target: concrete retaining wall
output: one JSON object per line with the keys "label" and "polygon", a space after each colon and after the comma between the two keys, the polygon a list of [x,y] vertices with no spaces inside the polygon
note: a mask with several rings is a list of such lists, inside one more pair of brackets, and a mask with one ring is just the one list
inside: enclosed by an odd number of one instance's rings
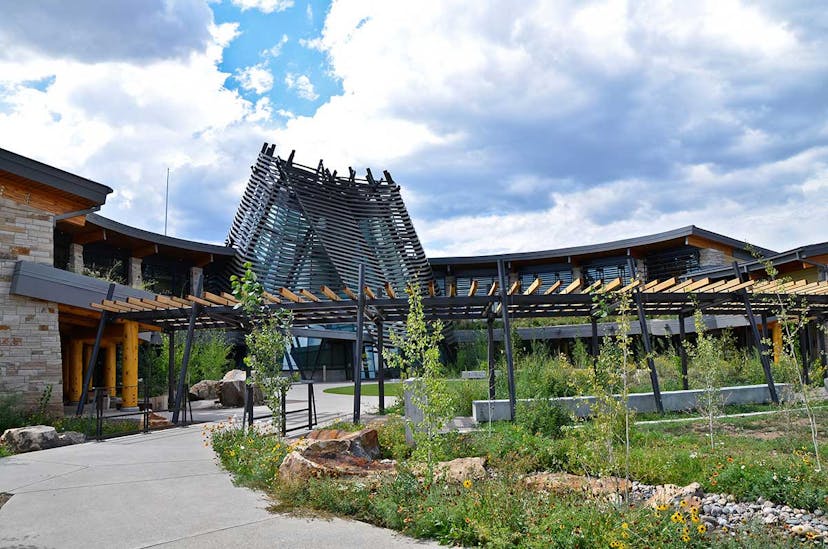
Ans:
{"label": "concrete retaining wall", "polygon": [[[764,384],[721,388],[720,391],[724,405],[745,404],[763,404],[771,402],[768,386]],[[509,420],[509,400],[475,400],[472,405],[472,414],[475,422]],[[704,390],[690,390],[686,391],[666,391],[661,393],[664,411],[683,411],[697,408],[699,397],[703,394]],[[569,397],[553,398],[549,401],[569,410],[577,417],[587,417],[590,413],[590,405],[596,398],[589,396],[582,397]],[[656,412],[654,394],[650,392],[629,394],[629,407],[640,412]],[[777,392],[782,400],[789,391],[789,384],[776,384]],[[529,402],[529,399],[521,399],[520,402]]]}

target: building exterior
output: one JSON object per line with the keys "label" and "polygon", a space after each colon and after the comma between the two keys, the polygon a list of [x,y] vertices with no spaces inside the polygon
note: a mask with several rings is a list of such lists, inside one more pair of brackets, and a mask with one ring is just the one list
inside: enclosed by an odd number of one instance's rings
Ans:
{"label": "building exterior", "polygon": [[[248,261],[266,290],[276,295],[285,287],[300,295],[304,291],[320,293],[327,299],[332,295],[347,299],[344,288],[359,289],[359,266],[364,264],[364,285],[381,294],[386,292],[385,283],[402,292],[409,282],[418,280],[424,290],[433,279],[429,264],[402,199],[400,188],[386,171],[381,179],[375,179],[369,169],[365,178],[358,178],[352,169],[346,178],[326,169],[321,161],[315,169],[293,162],[293,153],[285,160],[275,154],[274,146],[265,144],[259,154],[229,233],[228,244],[238,251],[230,272],[241,272]],[[329,380],[350,378],[353,362],[354,326],[324,326],[323,337],[296,336],[288,358],[288,367],[297,367],[304,375]],[[373,376],[375,354],[370,346],[365,354],[366,376]],[[369,326],[369,333],[375,332],[375,327]]]}
{"label": "building exterior", "polygon": [[[52,412],[62,412],[64,404],[78,403],[102,311],[91,306],[102,301],[114,282],[113,300],[152,298],[157,294],[181,296],[193,292],[194,281],[203,275],[206,289],[225,288],[224,271],[235,252],[230,248],[167,237],[121,224],[92,213],[103,205],[112,188],[7,151],[0,149],[0,205],[3,211],[0,226],[0,394],[18,394],[24,407],[34,407],[44,395],[51,395],[48,406]],[[137,406],[139,345],[149,340],[154,327],[125,321],[108,327],[103,335],[96,377],[91,380],[91,385],[105,387],[128,408]]]}
{"label": "building exterior", "polygon": [[[0,148],[0,394],[15,394],[30,408],[51,391],[50,411],[61,412],[64,404],[77,403],[83,392],[83,382],[101,314],[100,304],[112,290],[111,299],[128,305],[130,299],[157,300],[161,296],[184,298],[202,288],[217,294],[227,290],[229,275],[240,272],[249,261],[267,290],[286,299],[304,301],[352,299],[359,286],[359,266],[364,264],[366,292],[395,299],[411,280],[419,281],[425,293],[441,296],[468,295],[498,280],[498,262],[504,262],[510,291],[566,285],[580,278],[584,288],[598,281],[629,283],[633,270],[647,281],[686,277],[720,279],[734,277],[733,262],[746,277],[761,278],[768,261],[783,275],[805,283],[828,279],[828,243],[815,244],[781,252],[748,246],[743,242],[693,226],[646,236],[598,244],[542,251],[468,257],[426,258],[397,186],[388,171],[377,181],[370,172],[358,179],[352,169],[345,178],[319,164],[315,169],[275,155],[273,147],[265,144],[259,155],[229,233],[227,247],[174,238],[124,225],[96,214],[112,188]],[[296,329],[286,365],[317,379],[348,379],[352,375],[357,337],[353,324],[318,324]],[[137,406],[138,349],[159,327],[127,319],[107,326],[91,386],[104,387],[128,408]],[[393,322],[366,326],[362,378],[374,377],[376,326],[394,330]],[[527,328],[526,336],[547,339],[583,337],[592,326]],[[818,327],[825,319],[813,319],[802,343],[802,355],[825,357],[825,342]],[[675,333],[674,321],[663,321],[663,328],[652,326],[654,333]],[[714,326],[738,326],[740,319],[715,318]],[[764,320],[778,342],[782,334],[772,317]],[[756,252],[768,260],[754,260]]]}

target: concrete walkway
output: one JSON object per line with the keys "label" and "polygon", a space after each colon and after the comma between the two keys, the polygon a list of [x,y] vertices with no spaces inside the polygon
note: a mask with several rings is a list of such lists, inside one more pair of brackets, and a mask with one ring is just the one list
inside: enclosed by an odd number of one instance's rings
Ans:
{"label": "concrete walkway", "polygon": [[[437,544],[418,542],[386,530],[355,521],[301,518],[268,512],[269,501],[261,494],[233,485],[229,475],[216,464],[213,450],[203,445],[200,426],[191,426],[26,454],[0,459],[0,492],[14,494],[0,509],[0,548],[89,548],[190,547],[202,549],[241,546],[250,548],[279,547],[337,548],[348,547],[431,547]],[[336,401],[322,397],[333,415]]]}

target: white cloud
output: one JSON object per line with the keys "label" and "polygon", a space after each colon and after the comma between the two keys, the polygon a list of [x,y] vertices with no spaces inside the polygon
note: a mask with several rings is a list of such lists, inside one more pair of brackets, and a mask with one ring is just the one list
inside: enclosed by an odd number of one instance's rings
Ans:
{"label": "white cloud", "polygon": [[285,77],[285,85],[290,89],[296,91],[297,95],[302,98],[308,100],[313,101],[319,98],[319,96],[316,92],[314,86],[307,75],[297,75],[289,72]]}
{"label": "white cloud", "polygon": [[[80,60],[57,60],[28,50],[20,61],[0,60],[0,128],[0,146],[109,185],[115,189],[101,213],[128,224],[156,231],[163,230],[163,193],[166,168],[172,168],[170,226],[172,235],[222,241],[239,197],[233,186],[247,179],[251,159],[271,131],[268,99],[252,104],[224,86],[229,75],[218,70],[224,48],[239,32],[235,23],[209,26],[210,42],[184,59],[163,59],[141,64],[129,61],[87,62]],[[55,82],[41,90],[26,86],[26,82],[52,76]]]}
{"label": "white cloud", "polygon": [[272,74],[263,63],[254,65],[237,70],[235,78],[238,80],[242,88],[248,91],[252,91],[258,94],[263,94],[271,90],[273,86],[274,79]]}
{"label": "white cloud", "polygon": [[266,58],[273,58],[281,56],[283,46],[288,43],[289,39],[288,34],[283,34],[279,41],[275,45],[268,49],[260,53],[260,55]]}
{"label": "white cloud", "polygon": [[238,7],[243,11],[251,9],[256,9],[264,13],[282,12],[294,6],[294,0],[232,0],[232,4]]}
{"label": "white cloud", "polygon": [[[828,228],[825,224],[799,223],[797,219],[823,219],[828,203],[825,192],[828,187],[828,147],[819,147],[778,161],[763,163],[749,169],[723,170],[715,166],[690,166],[678,169],[673,181],[620,180],[608,182],[585,191],[551,192],[553,206],[522,213],[495,215],[471,215],[442,220],[415,219],[416,227],[430,257],[540,250],[603,242],[650,234],[689,225],[695,225],[764,247],[782,251],[798,245],[828,240]],[[679,207],[665,207],[664,202],[673,203],[678,194]],[[618,212],[609,219],[602,217],[606,212]],[[788,187],[784,181],[802,182]]]}

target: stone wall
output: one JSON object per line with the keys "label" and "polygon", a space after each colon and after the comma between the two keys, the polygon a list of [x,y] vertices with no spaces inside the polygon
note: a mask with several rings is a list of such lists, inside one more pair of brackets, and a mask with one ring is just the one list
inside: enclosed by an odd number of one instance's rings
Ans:
{"label": "stone wall", "polygon": [[24,260],[52,265],[53,258],[53,226],[51,214],[0,196],[0,395],[13,394],[19,396],[23,405],[35,408],[41,395],[51,386],[52,390],[50,411],[62,414],[62,367],[57,304],[9,294],[13,269],[17,260]]}

